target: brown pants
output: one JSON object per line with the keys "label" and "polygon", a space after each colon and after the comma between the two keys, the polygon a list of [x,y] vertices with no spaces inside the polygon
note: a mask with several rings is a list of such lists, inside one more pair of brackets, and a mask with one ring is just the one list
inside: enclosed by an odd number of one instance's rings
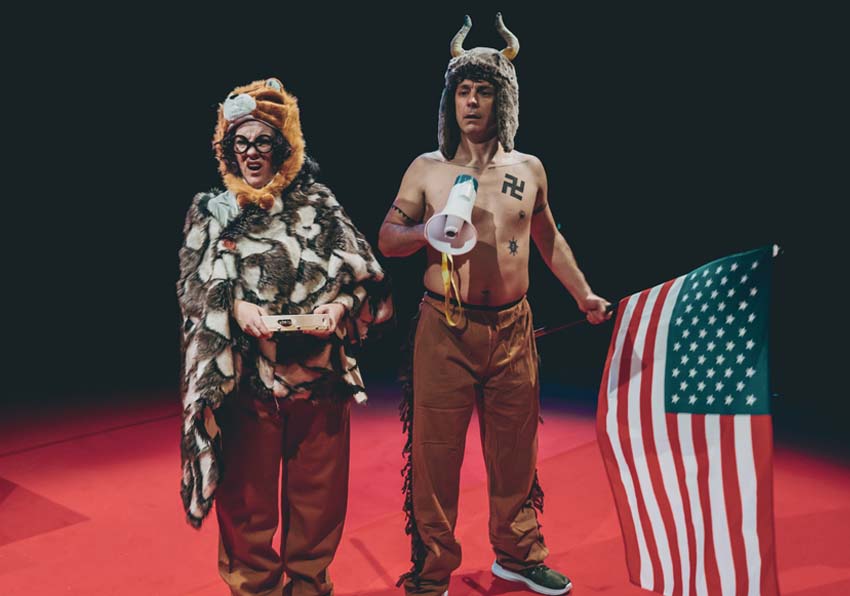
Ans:
{"label": "brown pants", "polygon": [[[262,402],[243,390],[231,403],[223,404],[215,414],[222,431],[224,467],[223,480],[216,493],[216,508],[220,531],[219,572],[234,594],[289,594],[293,596],[331,594],[333,586],[327,571],[340,541],[347,504],[350,437],[349,403],[312,402],[305,400],[283,403],[279,411],[275,404]],[[278,526],[278,508],[283,522],[279,555],[272,546],[272,540]],[[284,571],[290,580],[283,586]]]}
{"label": "brown pants", "polygon": [[460,472],[465,446],[466,433],[473,409],[477,404],[487,476],[490,509],[489,537],[499,563],[505,568],[516,571],[540,564],[548,554],[540,534],[531,495],[535,479],[539,410],[539,389],[536,352],[530,308],[525,298],[514,306],[498,311],[465,310],[458,327],[452,328],[446,322],[441,302],[425,295],[420,306],[420,315],[415,338],[413,380],[414,397],[412,459],[414,520],[416,528],[425,546],[425,556],[418,578],[408,577],[404,583],[407,593],[440,594],[447,589],[451,573],[461,564],[461,547],[453,534],[457,521]]}

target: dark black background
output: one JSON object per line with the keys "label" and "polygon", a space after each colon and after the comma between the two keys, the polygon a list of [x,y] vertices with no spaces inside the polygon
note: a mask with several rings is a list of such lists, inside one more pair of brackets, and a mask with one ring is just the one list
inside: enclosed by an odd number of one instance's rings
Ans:
{"label": "dark black background", "polygon": [[[418,154],[436,148],[436,116],[450,41],[468,11],[474,22],[465,46],[504,46],[492,24],[496,10],[423,5],[416,11],[375,11],[359,5],[337,10],[316,2],[315,6],[254,6],[179,15],[134,7],[115,14],[55,13],[53,26],[35,31],[8,73],[7,139],[15,150],[5,203],[7,348],[4,398],[10,405],[96,395],[115,400],[123,392],[176,388],[179,363],[175,285],[182,221],[193,194],[220,184],[210,144],[217,105],[234,86],[274,75],[299,99],[308,151],[319,161],[326,181],[372,243],[405,169]],[[841,78],[827,16],[812,8],[780,9],[571,4],[556,10],[502,6],[507,25],[519,38],[520,125],[516,148],[539,156],[548,170],[551,207],[595,291],[613,301],[731,253],[777,242],[786,252],[776,261],[772,350],[777,425],[805,429],[815,443],[840,437],[845,396],[837,354],[826,345],[838,332],[841,311],[840,222],[832,206],[847,197],[827,182],[839,163],[832,107]],[[544,380],[592,388],[599,383],[612,324],[585,327],[540,340]],[[406,260],[382,259],[394,280],[400,325],[362,361],[368,378],[391,379],[398,362],[398,347],[421,292],[422,254]],[[562,323],[581,316],[572,300],[533,253],[529,296],[538,325]]]}

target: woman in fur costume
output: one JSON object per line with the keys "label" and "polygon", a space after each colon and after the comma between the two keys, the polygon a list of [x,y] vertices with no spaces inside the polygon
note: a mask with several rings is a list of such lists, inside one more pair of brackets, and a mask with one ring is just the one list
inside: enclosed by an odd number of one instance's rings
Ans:
{"label": "woman in fur costume", "polygon": [[[356,361],[346,351],[347,346],[364,339],[369,326],[390,319],[392,308],[386,278],[369,245],[326,186],[314,181],[319,167],[306,156],[297,103],[276,78],[236,88],[219,107],[214,145],[225,189],[198,194],[190,205],[185,224],[177,292],[181,311],[183,360],[182,497],[189,523],[198,528],[210,510],[214,495],[220,532],[219,570],[234,594],[276,593],[325,594],[333,591],[327,570],[341,537],[347,501],[349,449],[349,404],[366,398]],[[321,313],[331,322],[327,330],[304,333],[271,333],[261,316]],[[272,545],[280,510],[284,525],[279,552]]]}

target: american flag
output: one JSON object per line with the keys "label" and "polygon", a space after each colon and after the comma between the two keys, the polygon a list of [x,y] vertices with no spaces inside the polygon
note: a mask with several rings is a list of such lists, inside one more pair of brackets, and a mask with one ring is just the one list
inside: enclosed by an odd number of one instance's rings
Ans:
{"label": "american flag", "polygon": [[772,468],[772,426],[769,412],[768,363],[768,309],[773,246],[716,260],[690,273],[621,300],[599,395],[597,434],[623,532],[629,580],[643,588],[668,595],[729,596],[778,595],[773,523]]}

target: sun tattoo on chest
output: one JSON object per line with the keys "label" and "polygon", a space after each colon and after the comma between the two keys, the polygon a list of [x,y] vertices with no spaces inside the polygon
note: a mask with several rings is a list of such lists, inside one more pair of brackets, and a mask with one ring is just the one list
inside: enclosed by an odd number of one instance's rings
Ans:
{"label": "sun tattoo on chest", "polygon": [[509,241],[508,245],[511,255],[517,255],[518,249],[518,244],[517,239],[513,238]]}

